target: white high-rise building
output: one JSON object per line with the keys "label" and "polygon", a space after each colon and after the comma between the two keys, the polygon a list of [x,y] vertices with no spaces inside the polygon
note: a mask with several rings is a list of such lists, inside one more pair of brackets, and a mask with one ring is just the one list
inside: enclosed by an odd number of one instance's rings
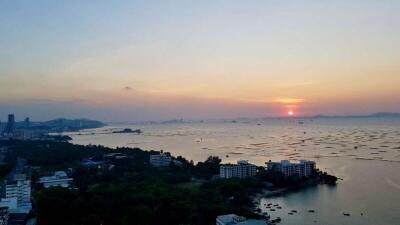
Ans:
{"label": "white high-rise building", "polygon": [[241,160],[235,165],[231,164],[221,165],[220,168],[220,177],[223,178],[234,178],[232,177],[242,178],[251,177],[256,175],[256,166],[252,164],[248,163],[248,161],[242,160]]}
{"label": "white high-rise building", "polygon": [[280,162],[274,162],[270,161],[266,162],[267,168],[267,170],[281,172],[286,177],[295,176],[299,176],[300,178],[305,177],[309,177],[313,175],[315,173],[316,169],[316,163],[313,161],[304,160],[300,160],[299,163],[291,163],[291,162],[287,160],[283,160]]}
{"label": "white high-rise building", "polygon": [[12,178],[5,180],[5,198],[1,199],[0,206],[5,206],[9,208],[10,212],[14,211],[18,212],[27,213],[31,210],[32,206],[31,201],[31,181],[27,178],[25,174],[15,174]]}

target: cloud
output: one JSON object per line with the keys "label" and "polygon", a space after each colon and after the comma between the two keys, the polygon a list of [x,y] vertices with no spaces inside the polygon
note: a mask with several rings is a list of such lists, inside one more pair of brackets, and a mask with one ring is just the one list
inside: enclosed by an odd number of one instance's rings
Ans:
{"label": "cloud", "polygon": [[276,85],[279,88],[289,89],[296,88],[303,88],[311,86],[319,85],[321,83],[314,81],[303,81],[301,82],[295,82],[287,83],[283,83]]}
{"label": "cloud", "polygon": [[297,98],[277,98],[273,100],[274,103],[278,103],[287,105],[288,104],[297,104],[304,103],[305,101],[305,99]]}

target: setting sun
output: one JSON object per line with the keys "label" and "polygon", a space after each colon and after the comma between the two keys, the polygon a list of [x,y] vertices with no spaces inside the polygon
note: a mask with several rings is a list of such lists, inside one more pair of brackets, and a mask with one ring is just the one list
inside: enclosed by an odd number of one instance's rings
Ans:
{"label": "setting sun", "polygon": [[294,112],[292,111],[288,111],[288,115],[291,116],[295,115],[294,114]]}

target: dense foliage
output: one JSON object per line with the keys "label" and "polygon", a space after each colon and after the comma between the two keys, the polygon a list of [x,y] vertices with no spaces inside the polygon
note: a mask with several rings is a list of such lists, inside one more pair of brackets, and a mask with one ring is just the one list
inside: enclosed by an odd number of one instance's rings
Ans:
{"label": "dense foliage", "polygon": [[[204,161],[196,164],[180,156],[176,158],[183,165],[177,166],[172,164],[167,167],[157,168],[149,165],[150,155],[160,153],[153,151],[146,151],[136,148],[119,148],[113,149],[101,146],[87,146],[75,145],[65,142],[39,141],[0,141],[0,146],[8,146],[8,152],[5,160],[6,164],[0,167],[0,175],[5,175],[10,170],[18,157],[26,159],[28,164],[33,167],[31,173],[33,181],[45,173],[59,169],[68,171],[75,181],[73,189],[59,188],[44,189],[38,185],[34,186],[34,204],[39,225],[100,225],[131,225],[188,224],[197,225],[214,224],[216,216],[223,214],[234,213],[248,217],[258,217],[252,211],[252,195],[263,189],[266,181],[277,187],[295,186],[304,182],[295,177],[285,178],[282,173],[264,171],[262,167],[258,168],[259,172],[256,177],[244,179],[216,179],[221,161],[218,157],[211,156]],[[112,168],[108,163],[104,166],[90,166],[82,164],[82,160],[89,159],[96,161],[101,161],[107,153],[122,153],[128,157],[124,160],[112,162]],[[317,173],[316,177],[327,183],[335,183],[337,178],[324,173]]]}
{"label": "dense foliage", "polygon": [[[151,151],[143,151],[139,149],[123,148],[112,149],[101,146],[82,146],[59,142],[37,141],[14,141],[1,144],[9,145],[10,150],[7,158],[10,163],[18,157],[25,158],[31,166],[39,166],[41,171],[72,168],[72,175],[74,179],[74,189],[56,188],[44,189],[36,186],[34,196],[38,222],[39,225],[65,225],[108,224],[112,225],[139,224],[147,225],[166,224],[214,224],[216,216],[228,213],[235,213],[250,217],[255,217],[251,210],[251,195],[262,188],[262,182],[254,178],[250,178],[245,180],[235,179],[222,180],[213,178],[219,173],[219,165],[221,161],[218,157],[211,157],[195,165],[182,157],[176,159],[182,162],[182,166],[172,166],[161,168],[156,168],[149,165],[149,156],[157,152]],[[129,160],[118,163],[111,169],[107,167],[90,167],[81,165],[81,161],[86,158],[101,159],[103,155],[112,152],[119,152],[129,156]]]}

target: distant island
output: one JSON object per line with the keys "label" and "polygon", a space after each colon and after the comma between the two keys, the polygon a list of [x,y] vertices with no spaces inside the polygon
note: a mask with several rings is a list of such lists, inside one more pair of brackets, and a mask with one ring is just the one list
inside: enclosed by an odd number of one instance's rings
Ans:
{"label": "distant island", "polygon": [[142,130],[138,129],[133,130],[129,128],[125,128],[125,129],[118,131],[114,131],[111,133],[134,133],[141,134],[142,132]]}
{"label": "distant island", "polygon": [[375,113],[366,115],[318,115],[310,117],[311,118],[400,118],[400,113],[382,112],[377,112],[379,113]]}
{"label": "distant island", "polygon": [[[264,117],[260,119],[338,119],[336,118],[345,119],[354,119],[361,118],[359,119],[366,118],[400,118],[400,113],[386,112],[378,112],[376,113],[364,115],[325,115],[321,114],[312,116],[296,116],[286,117],[288,116],[282,117],[281,116],[275,117]],[[239,118],[235,120],[242,120],[240,121],[247,120],[251,120],[251,118]]]}
{"label": "distant island", "polygon": [[87,129],[100,128],[106,125],[105,123],[99,121],[87,119],[70,119],[61,118],[42,122],[30,122],[27,120],[19,122],[15,122],[15,129],[42,130],[46,130],[49,132],[71,132],[78,131],[83,129]]}

